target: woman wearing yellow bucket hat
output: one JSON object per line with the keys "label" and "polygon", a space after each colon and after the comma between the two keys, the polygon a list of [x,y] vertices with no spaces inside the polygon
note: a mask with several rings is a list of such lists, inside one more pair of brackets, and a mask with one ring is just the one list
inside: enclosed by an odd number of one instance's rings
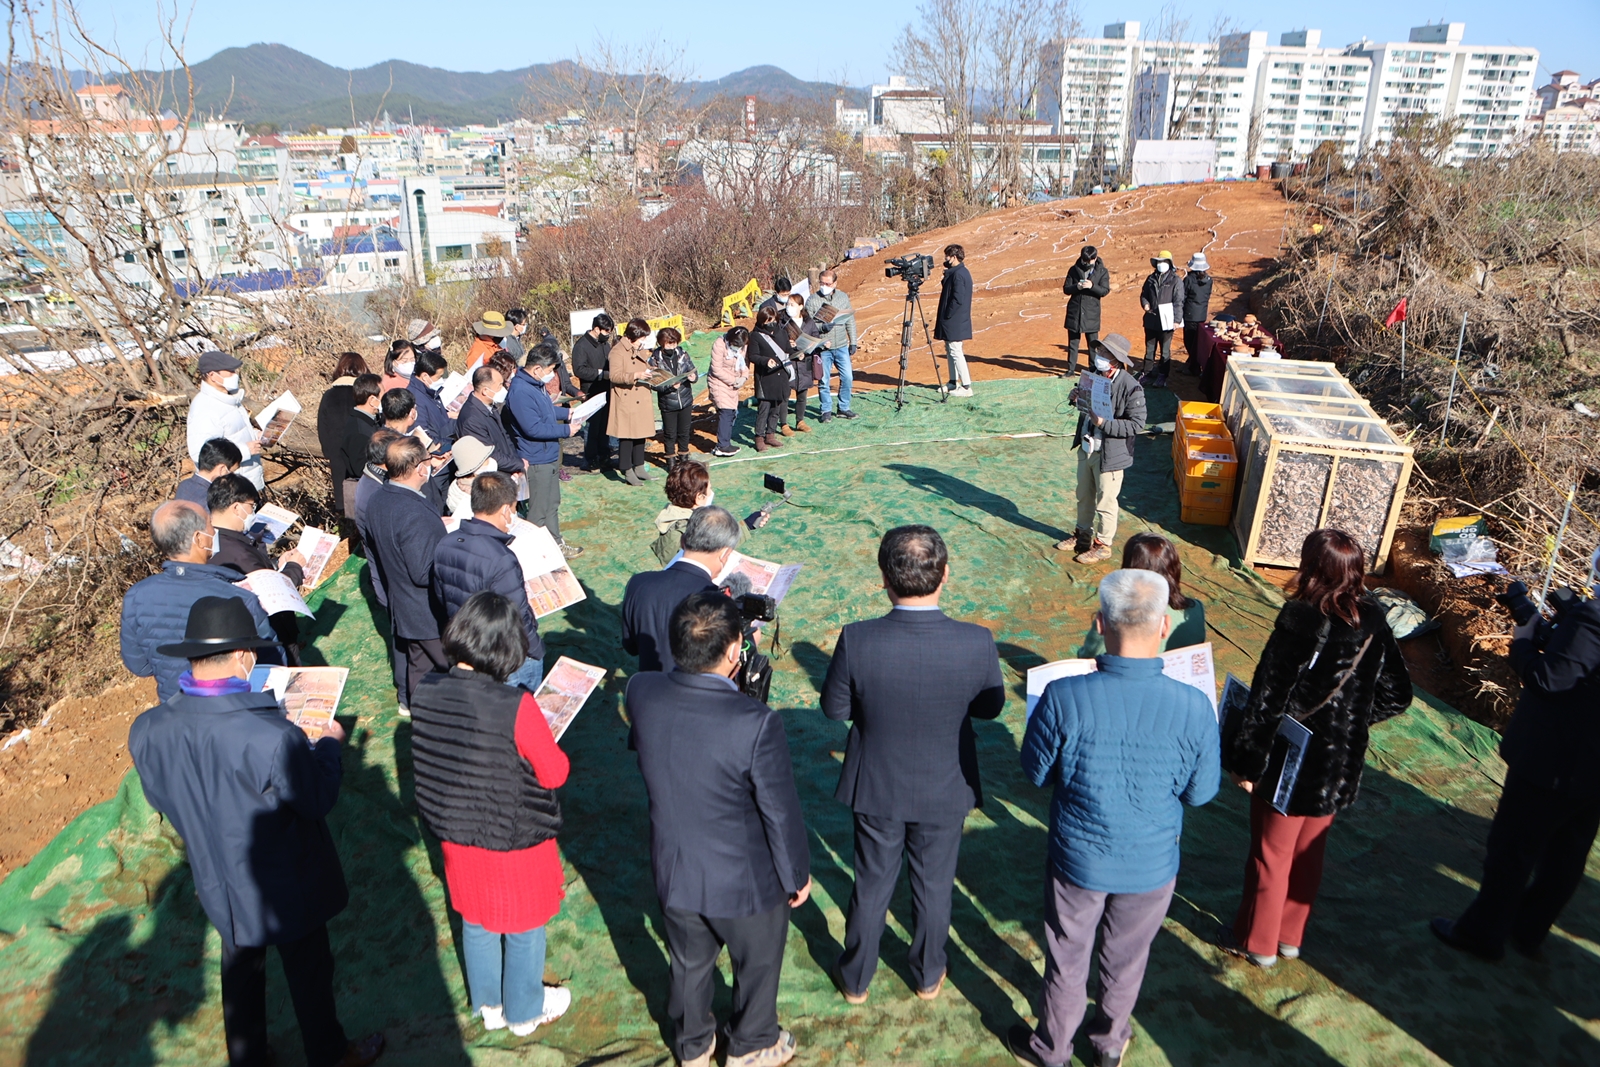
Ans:
{"label": "woman wearing yellow bucket hat", "polygon": [[[1172,336],[1181,315],[1182,299],[1181,283],[1175,271],[1171,251],[1163,250],[1151,259],[1153,270],[1144,283],[1141,295],[1141,306],[1144,312],[1145,354],[1144,373],[1140,381],[1147,386],[1165,387],[1170,369]],[[1159,363],[1155,362],[1159,344]]]}

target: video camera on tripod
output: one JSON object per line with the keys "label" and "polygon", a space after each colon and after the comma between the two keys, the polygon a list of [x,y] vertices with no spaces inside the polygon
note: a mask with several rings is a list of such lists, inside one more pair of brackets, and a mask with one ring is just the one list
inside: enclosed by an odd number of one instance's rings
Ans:
{"label": "video camera on tripod", "polygon": [[939,388],[941,403],[948,399],[937,357],[933,349],[933,341],[920,300],[920,288],[928,278],[934,265],[933,257],[926,254],[910,254],[886,260],[885,274],[887,278],[903,278],[907,286],[901,333],[901,342],[899,356],[899,378],[895,395],[896,412],[903,408],[909,352],[912,340],[913,309],[921,319]]}
{"label": "video camera on tripod", "polygon": [[904,277],[912,293],[916,292],[929,276],[934,264],[933,257],[925,254],[912,254],[888,259],[885,274],[886,278]]}

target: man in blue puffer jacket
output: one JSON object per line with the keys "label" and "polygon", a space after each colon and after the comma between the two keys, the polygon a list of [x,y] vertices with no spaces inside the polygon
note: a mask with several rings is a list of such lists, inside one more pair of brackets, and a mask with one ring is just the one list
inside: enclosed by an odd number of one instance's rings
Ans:
{"label": "man in blue puffer jacket", "polygon": [[1021,754],[1022,768],[1037,786],[1053,782],[1046,905],[1046,968],[1037,1029],[1014,1025],[1007,1039],[1013,1053],[1026,1062],[1054,1067],[1071,1061],[1073,1037],[1087,1009],[1086,986],[1097,926],[1102,934],[1097,1015],[1088,1030],[1098,1067],[1118,1067],[1131,1034],[1131,1016],[1143,979],[1151,945],[1166,913],[1179,867],[1183,804],[1202,805],[1216,796],[1220,780],[1219,731],[1210,702],[1195,688],[1166,677],[1158,653],[1168,628],[1166,579],[1152,571],[1114,570],[1100,583],[1100,610],[1094,621],[1106,639],[1107,654],[1097,657],[1098,672],[1056,680],[1047,687],[1028,724]]}
{"label": "man in blue puffer jacket", "polygon": [[517,487],[511,476],[501,471],[477,475],[471,490],[472,517],[461,522],[455,533],[449,533],[435,546],[432,573],[433,600],[440,612],[440,632],[473,593],[487,589],[504,597],[520,612],[528,647],[524,664],[507,678],[506,683],[535,691],[543,677],[544,646],[527,596],[524,576],[518,559],[509,546],[514,537],[508,532],[517,502]]}
{"label": "man in blue puffer jacket", "polygon": [[[142,579],[125,593],[121,617],[120,650],[125,667],[135,675],[156,678],[158,699],[164,702],[179,694],[178,677],[189,668],[187,660],[158,653],[158,646],[182,641],[192,605],[203,597],[234,597],[244,601],[262,639],[275,645],[277,638],[256,596],[234,584],[243,577],[236,569],[208,563],[214,552],[215,529],[208,512],[189,501],[170,501],[157,507],[151,517],[151,541],[164,560],[161,573]],[[282,664],[282,654],[276,647],[262,650],[259,661],[264,664]]]}

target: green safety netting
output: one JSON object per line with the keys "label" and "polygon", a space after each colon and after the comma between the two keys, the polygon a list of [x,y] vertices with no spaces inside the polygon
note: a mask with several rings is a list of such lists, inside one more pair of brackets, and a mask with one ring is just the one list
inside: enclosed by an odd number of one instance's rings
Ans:
{"label": "green safety netting", "polygon": [[[834,422],[757,459],[752,451],[712,467],[718,502],[743,515],[763,503],[762,472],[787,478],[795,498],[744,546],[758,558],[807,564],[784,607],[772,702],[783,711],[812,836],[815,895],[794,917],[779,1009],[809,1064],[1006,1064],[1001,1036],[1037,995],[1048,794],[1029,785],[1017,770],[1026,668],[1074,653],[1094,608],[1095,576],[1050,547],[1073,528],[1074,473],[1067,442],[1054,435],[1068,430],[1063,380],[980,382],[976,399],[941,404],[924,389],[897,415],[890,392],[857,393],[857,422]],[[1247,838],[1246,796],[1232,788],[1188,817],[1178,895],[1153,951],[1129,1064],[1376,1064],[1600,1061],[1600,915],[1594,881],[1585,881],[1542,965],[1514,957],[1496,967],[1451,953],[1426,933],[1429,916],[1456,913],[1470,897],[1502,772],[1492,733],[1423,696],[1407,715],[1376,730],[1361,802],[1335,822],[1328,871],[1301,960],[1261,973],[1209,947],[1217,919],[1235,908]],[[526,1040],[487,1034],[466,1013],[456,920],[447,909],[438,847],[420,831],[412,804],[407,726],[398,720],[363,563],[353,559],[313,596],[308,658],[351,667],[343,709],[357,718],[333,826],[354,897],[332,926],[342,1015],[351,1034],[385,1030],[391,1064],[668,1064],[662,1038],[668,965],[648,865],[646,803],[620,716],[621,679],[631,665],[618,644],[618,603],[628,575],[651,566],[652,517],[662,504],[659,478],[641,490],[595,476],[566,486],[563,533],[588,551],[573,564],[590,598],[543,622],[549,652],[616,669],[563,740],[573,764],[561,844],[569,875],[567,906],[549,927],[549,974],[576,992],[570,1015]],[[818,712],[815,695],[840,626],[885,610],[874,558],[880,533],[909,520],[939,527],[953,548],[947,610],[993,627],[1014,697],[999,722],[976,727],[988,805],[969,819],[954,902],[950,980],[940,1001],[924,1004],[906,986],[908,894],[897,896],[882,966],[866,1006],[847,1008],[826,977],[841,944],[850,882],[851,814],[831,799],[846,729]],[[215,935],[198,909],[179,843],[148,807],[132,773],[115,798],[82,814],[28,865],[0,884],[0,1064],[212,1064],[223,1059]],[[1164,435],[1143,440],[1122,496],[1123,530],[1157,528],[1181,542],[1189,590],[1206,602],[1220,670],[1248,676],[1280,602],[1277,593],[1231,561],[1232,539],[1222,528],[1180,524]],[[272,1037],[284,1064],[302,1063],[292,1012],[274,962],[270,987]],[[1171,394],[1151,393],[1152,423],[1173,418]]]}

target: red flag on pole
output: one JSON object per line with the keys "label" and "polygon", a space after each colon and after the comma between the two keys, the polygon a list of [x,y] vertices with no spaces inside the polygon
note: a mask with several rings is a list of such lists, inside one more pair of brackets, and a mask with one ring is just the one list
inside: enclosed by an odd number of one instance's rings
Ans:
{"label": "red flag on pole", "polygon": [[1406,320],[1407,316],[1407,298],[1403,297],[1388,316],[1383,325],[1385,329],[1392,328],[1395,324]]}

